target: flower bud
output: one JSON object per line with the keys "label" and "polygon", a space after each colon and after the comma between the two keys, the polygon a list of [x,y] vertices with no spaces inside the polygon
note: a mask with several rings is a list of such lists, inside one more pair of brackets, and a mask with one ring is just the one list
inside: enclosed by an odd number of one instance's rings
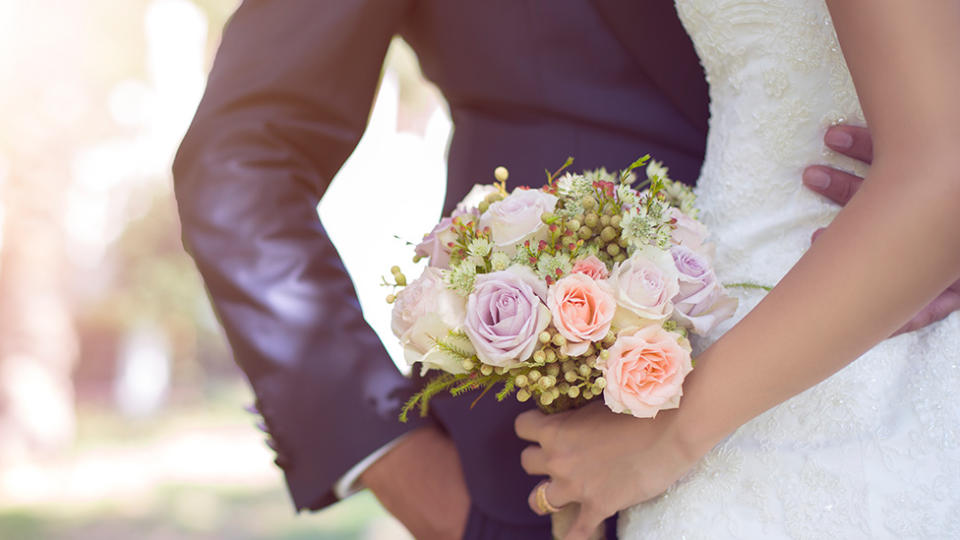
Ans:
{"label": "flower bud", "polygon": [[579,237],[586,240],[593,236],[593,230],[589,227],[584,225],[578,229],[577,233]]}
{"label": "flower bud", "polygon": [[546,354],[545,354],[543,349],[539,349],[534,352],[533,356],[533,360],[537,363],[544,363],[546,358]]}
{"label": "flower bud", "polygon": [[546,371],[549,376],[551,376],[555,377],[559,376],[560,371],[560,367],[556,364],[551,364],[546,367]]}
{"label": "flower bud", "polygon": [[388,304],[393,304],[396,300],[396,295],[394,294],[388,294],[385,299]]}
{"label": "flower bud", "polygon": [[412,260],[415,264],[420,262],[424,257],[420,255],[414,255],[413,259]]}
{"label": "flower bud", "polygon": [[531,396],[530,392],[525,389],[521,389],[517,392],[516,396],[519,402],[525,402],[529,400]]}
{"label": "flower bud", "polygon": [[619,263],[621,263],[626,260],[627,257],[625,253],[621,253],[614,257],[614,262]]}
{"label": "flower bud", "polygon": [[594,384],[597,388],[601,389],[601,390],[605,388],[607,383],[604,377],[601,376],[596,379],[595,378]]}
{"label": "flower bud", "polygon": [[395,275],[401,273],[401,270],[399,266],[395,265],[390,268],[390,270],[391,274]]}
{"label": "flower bud", "polygon": [[494,367],[490,365],[486,364],[482,364],[480,370],[482,375],[487,376],[491,375],[494,371]]}
{"label": "flower bud", "polygon": [[497,366],[494,371],[498,375],[502,375],[506,374],[509,369],[510,368]]}
{"label": "flower bud", "polygon": [[570,387],[570,384],[566,382],[560,382],[555,389],[560,393],[556,396],[558,399],[560,394],[566,395]]}
{"label": "flower bud", "polygon": [[548,406],[552,404],[554,400],[552,393],[550,394],[545,393],[540,395],[540,403],[544,406]]}
{"label": "flower bud", "polygon": [[600,223],[600,218],[596,213],[592,212],[585,216],[584,220],[584,224],[589,227],[594,228]]}
{"label": "flower bud", "polygon": [[551,222],[555,219],[555,214],[551,212],[544,212],[541,216],[541,220],[545,223],[549,224]]}
{"label": "flower bud", "polygon": [[557,356],[554,350],[547,348],[545,354],[547,363],[552,363],[556,361],[557,360]]}
{"label": "flower bud", "polygon": [[617,244],[622,248],[626,248],[627,246],[627,240],[621,236],[617,241]]}
{"label": "flower bud", "polygon": [[575,399],[580,396],[580,388],[576,386],[571,386],[567,392],[567,396],[572,399]]}
{"label": "flower bud", "polygon": [[597,207],[597,202],[594,197],[589,195],[585,195],[580,201],[583,208],[589,211]]}
{"label": "flower bud", "polygon": [[620,254],[621,250],[620,246],[614,243],[606,245],[606,250],[609,255],[614,257],[619,254]]}
{"label": "flower bud", "polygon": [[481,201],[478,205],[478,210],[480,214],[484,214],[489,208],[490,204],[486,201]]}
{"label": "flower bud", "polygon": [[620,215],[615,215],[610,218],[610,225],[613,227],[619,227],[622,219]]}
{"label": "flower bud", "polygon": [[603,339],[603,345],[608,347],[614,344],[616,340],[616,335],[613,331],[609,331]]}
{"label": "flower bud", "polygon": [[475,363],[470,359],[466,359],[461,362],[461,366],[464,370],[468,371],[472,371],[475,367]]}
{"label": "flower bud", "polygon": [[582,377],[587,378],[592,373],[592,369],[589,365],[585,364],[581,364],[578,369],[579,373]]}
{"label": "flower bud", "polygon": [[550,392],[554,400],[560,399],[559,398],[561,393],[558,387],[554,387],[550,389]]}
{"label": "flower bud", "polygon": [[530,371],[527,375],[529,379],[532,383],[536,383],[541,377],[542,374],[541,374],[539,370],[534,369]]}
{"label": "flower bud", "polygon": [[552,342],[555,346],[560,347],[561,347],[566,344],[566,340],[561,334],[557,333],[552,336]]}
{"label": "flower bud", "polygon": [[573,383],[577,381],[578,376],[576,371],[572,370],[565,371],[564,378],[568,383]]}
{"label": "flower bud", "polygon": [[602,226],[608,226],[610,223],[610,219],[611,219],[609,215],[602,215],[600,218],[600,222]]}
{"label": "flower bud", "polygon": [[508,170],[502,166],[497,166],[494,171],[494,175],[495,179],[499,182],[504,182],[508,179],[509,175]]}
{"label": "flower bud", "polygon": [[591,390],[588,388],[583,391],[582,396],[584,399],[588,400],[593,399],[594,395]]}
{"label": "flower bud", "polygon": [[541,343],[546,344],[550,342],[551,338],[551,334],[547,331],[544,331],[539,334],[538,338],[540,342]]}
{"label": "flower bud", "polygon": [[616,229],[609,225],[608,225],[602,229],[601,234],[601,239],[606,242],[610,242],[616,239],[618,235]]}
{"label": "flower bud", "polygon": [[598,396],[602,394],[603,393],[603,389],[598,385],[597,384],[593,384],[590,389],[593,394]]}
{"label": "flower bud", "polygon": [[566,222],[566,227],[568,230],[575,231],[579,230],[581,226],[581,222],[576,219],[569,220],[571,221]]}
{"label": "flower bud", "polygon": [[521,374],[516,376],[514,380],[514,384],[519,387],[526,387],[529,382],[529,378],[525,375]]}
{"label": "flower bud", "polygon": [[610,354],[608,350],[602,350],[599,356],[600,359],[605,361],[609,359]]}

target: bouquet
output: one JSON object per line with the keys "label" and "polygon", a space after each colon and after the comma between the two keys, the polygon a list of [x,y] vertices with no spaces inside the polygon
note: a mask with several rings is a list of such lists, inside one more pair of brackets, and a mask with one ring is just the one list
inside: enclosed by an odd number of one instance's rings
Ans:
{"label": "bouquet", "polygon": [[[393,304],[392,330],[402,344],[407,362],[421,365],[422,373],[437,371],[400,411],[403,422],[414,408],[426,416],[430,399],[443,391],[458,396],[480,389],[478,400],[493,389],[499,401],[514,395],[521,403],[533,399],[544,412],[558,412],[578,407],[601,397],[612,411],[646,418],[679,405],[684,378],[693,368],[689,334],[706,334],[734,313],[738,303],[719,282],[712,267],[712,245],[706,242],[708,231],[698,220],[693,190],[668,176],[668,169],[646,155],[618,174],[602,169],[575,174],[562,172],[572,163],[572,157],[539,188],[519,187],[508,193],[506,168],[497,167],[492,185],[479,185],[416,246],[415,262],[427,258],[429,263],[419,278],[409,283],[398,267],[392,267],[393,280],[383,283],[395,289],[386,299]],[[645,170],[646,178],[637,184],[636,170]]]}

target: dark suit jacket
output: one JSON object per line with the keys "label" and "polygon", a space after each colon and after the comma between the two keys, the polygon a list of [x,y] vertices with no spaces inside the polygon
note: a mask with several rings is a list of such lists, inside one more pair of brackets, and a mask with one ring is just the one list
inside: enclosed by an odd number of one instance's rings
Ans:
{"label": "dark suit jacket", "polygon": [[[450,149],[446,212],[479,180],[488,179],[495,165],[507,165],[513,182],[536,184],[543,179],[543,170],[576,156],[575,168],[622,167],[647,151],[668,163],[673,177],[690,180],[697,176],[704,149],[707,111],[706,86],[692,47],[675,16],[672,3],[662,0],[278,0],[247,0],[227,25],[205,94],[173,167],[185,244],[202,273],[237,360],[250,379],[297,508],[317,509],[333,502],[332,484],[364,456],[424,421],[399,424],[396,411],[414,384],[396,370],[373,331],[365,324],[351,281],[315,213],[318,200],[363,133],[387,47],[393,35],[401,34],[418,53],[423,70],[448,99],[455,129]],[[524,445],[513,435],[512,421],[523,405],[486,399],[469,411],[470,399],[436,400],[431,419],[451,434],[461,453],[474,505],[507,524],[538,522],[526,506],[526,495],[536,482],[521,471],[518,454]]]}

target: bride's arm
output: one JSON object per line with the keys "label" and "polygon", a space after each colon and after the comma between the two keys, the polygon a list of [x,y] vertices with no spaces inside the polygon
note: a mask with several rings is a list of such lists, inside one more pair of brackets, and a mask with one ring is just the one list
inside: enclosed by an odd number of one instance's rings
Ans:
{"label": "bride's arm", "polygon": [[958,277],[960,265],[960,67],[956,56],[960,50],[960,3],[943,0],[919,4],[890,0],[836,0],[828,4],[866,116],[875,136],[875,161],[862,188],[826,231],[773,291],[739,324],[702,355],[685,388],[685,396],[679,415],[688,419],[695,446],[708,447],[756,415],[828,377],[886,337]]}
{"label": "bride's arm", "polygon": [[526,472],[552,478],[545,492],[552,505],[580,502],[579,516],[568,538],[584,538],[603,517],[661,493],[718,441],[758,414],[827,378],[893,332],[958,277],[960,266],[960,63],[960,2],[940,0],[918,4],[892,0],[835,0],[830,9],[868,121],[875,135],[875,160],[861,189],[800,261],[746,318],[697,359],[697,367],[686,381],[680,409],[662,412],[653,421],[613,414],[599,404],[549,417],[532,410],[517,417],[517,435],[538,444],[525,449],[522,459]]}

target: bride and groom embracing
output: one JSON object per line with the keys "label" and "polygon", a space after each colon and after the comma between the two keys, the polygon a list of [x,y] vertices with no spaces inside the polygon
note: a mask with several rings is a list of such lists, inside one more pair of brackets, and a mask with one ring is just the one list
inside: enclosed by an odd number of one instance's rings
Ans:
{"label": "bride and groom embracing", "polygon": [[[618,511],[620,538],[955,537],[960,533],[960,316],[953,314],[960,258],[959,70],[952,60],[960,46],[960,4],[945,1],[917,7],[892,0],[769,2],[682,0],[673,2],[598,0],[450,2],[444,0],[370,1],[263,0],[242,3],[226,29],[205,96],[174,166],[184,239],[205,279],[236,356],[250,380],[297,508],[321,509],[364,484],[419,538],[548,538],[550,521],[533,513],[576,504],[579,511],[568,538],[583,538]],[[671,165],[671,177],[696,180],[701,216],[717,243],[716,270],[722,281],[777,284],[769,294],[739,290],[740,309],[730,322],[696,344],[698,357],[679,408],[643,421],[596,406],[548,417],[517,403],[437,399],[428,418],[400,425],[396,412],[414,385],[398,373],[362,317],[348,277],[316,215],[317,201],[362,134],[388,41],[399,32],[417,51],[425,74],[445,93],[456,126],[450,148],[446,212],[497,165],[506,165],[518,181],[539,178],[541,168],[574,154],[580,167],[620,166],[647,152]],[[850,158],[824,150],[821,139],[831,124],[870,122],[873,143],[862,129],[839,127],[828,131],[827,142]],[[812,162],[865,172],[857,161],[873,161],[865,180]],[[801,174],[808,186],[848,205],[843,211],[798,185]],[[913,317],[910,328],[943,320],[886,340]],[[811,247],[810,233],[829,225]]]}

